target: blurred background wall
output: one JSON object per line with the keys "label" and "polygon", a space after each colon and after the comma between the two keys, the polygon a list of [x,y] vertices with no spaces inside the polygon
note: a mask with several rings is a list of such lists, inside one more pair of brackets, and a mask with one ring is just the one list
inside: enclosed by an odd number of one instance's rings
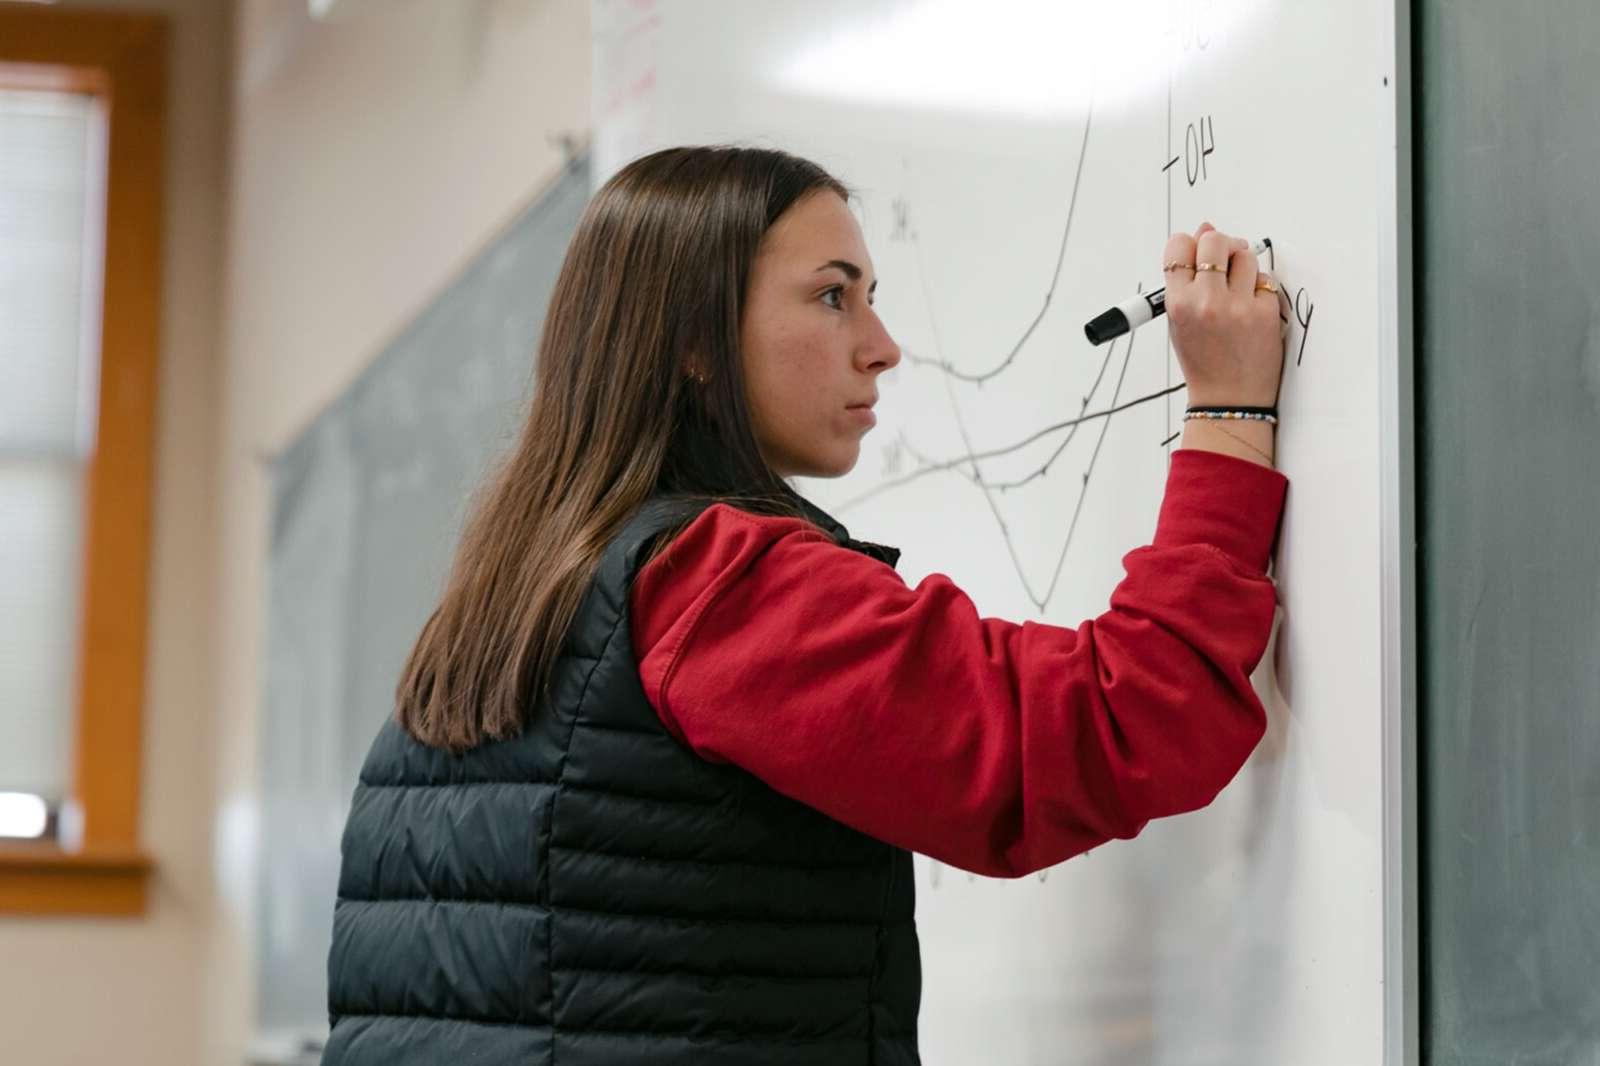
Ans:
{"label": "blurred background wall", "polygon": [[164,271],[146,687],[144,707],[141,842],[156,863],[144,918],[0,918],[0,1061],[21,1065],[200,1063],[200,974],[211,923],[214,741],[217,706],[215,620],[220,514],[214,509],[223,334],[231,5],[213,0],[97,0],[56,5],[163,12],[170,18]]}
{"label": "blurred background wall", "polygon": [[138,919],[0,919],[0,1008],[5,1062],[34,1064],[234,1064],[243,1062],[252,1022],[253,849],[268,487],[262,457],[280,450],[563,164],[562,137],[585,137],[589,118],[589,12],[586,0],[401,0],[336,5],[332,19],[312,19],[305,0],[96,0],[76,6],[165,12],[172,24],[164,297],[141,838],[156,863],[148,915]]}
{"label": "blurred background wall", "polygon": [[215,493],[220,515],[216,650],[215,823],[216,923],[206,943],[204,1062],[239,1063],[252,1018],[250,906],[256,874],[250,864],[258,793],[256,779],[269,489],[261,457],[282,448],[558,169],[564,158],[555,138],[587,127],[589,106],[588,4],[581,0],[403,0],[324,23],[311,20],[299,0],[242,0],[236,15],[225,342],[216,404],[220,415]]}

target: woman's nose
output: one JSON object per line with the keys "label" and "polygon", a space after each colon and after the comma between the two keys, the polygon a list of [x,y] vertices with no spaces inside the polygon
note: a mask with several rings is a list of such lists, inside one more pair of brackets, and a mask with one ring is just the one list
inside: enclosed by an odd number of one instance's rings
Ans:
{"label": "woman's nose", "polygon": [[875,312],[869,310],[869,332],[860,349],[860,361],[864,370],[886,371],[894,368],[901,360],[900,348],[890,335]]}

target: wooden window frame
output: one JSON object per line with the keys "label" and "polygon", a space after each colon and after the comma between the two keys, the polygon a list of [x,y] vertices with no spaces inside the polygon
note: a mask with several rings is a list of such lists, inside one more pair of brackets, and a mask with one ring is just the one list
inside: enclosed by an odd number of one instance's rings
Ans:
{"label": "wooden window frame", "polygon": [[78,830],[58,842],[0,841],[0,914],[144,915],[152,861],[139,845],[142,738],[164,217],[164,156],[169,36],[167,18],[156,14],[44,9],[0,4],[0,88],[46,88],[92,92],[108,109],[106,192],[97,435],[87,466],[84,557],[73,754],[67,805]]}

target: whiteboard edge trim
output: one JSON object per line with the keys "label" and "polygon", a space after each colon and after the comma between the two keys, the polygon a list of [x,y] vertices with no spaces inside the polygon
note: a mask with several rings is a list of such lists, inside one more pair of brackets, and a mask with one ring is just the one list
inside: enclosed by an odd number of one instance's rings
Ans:
{"label": "whiteboard edge trim", "polygon": [[1419,851],[1417,795],[1415,512],[1411,34],[1409,0],[1397,0],[1380,15],[1380,45],[1388,51],[1392,97],[1383,94],[1381,128],[1385,138],[1378,202],[1385,213],[1379,231],[1379,307],[1385,306],[1384,289],[1395,294],[1392,317],[1380,320],[1380,503],[1383,802],[1383,993],[1385,1066],[1418,1066],[1420,1061],[1419,962]]}

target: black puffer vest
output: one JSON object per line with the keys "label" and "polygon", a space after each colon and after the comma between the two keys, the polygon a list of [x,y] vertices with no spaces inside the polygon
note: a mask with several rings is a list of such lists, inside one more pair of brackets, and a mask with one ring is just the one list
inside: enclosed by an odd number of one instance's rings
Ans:
{"label": "black puffer vest", "polygon": [[[646,505],[605,553],[555,670],[550,699],[532,715],[522,736],[455,756],[413,742],[391,719],[380,732],[360,774],[344,838],[329,971],[331,1031],[323,1066],[692,1064],[696,1066],[914,1066],[920,982],[911,857],[778,794],[747,773],[701,760],[666,731],[642,690],[630,634],[628,594],[645,547],[697,505],[658,499]],[[814,509],[811,516],[850,547],[894,564],[894,550],[850,541],[835,521]]]}

